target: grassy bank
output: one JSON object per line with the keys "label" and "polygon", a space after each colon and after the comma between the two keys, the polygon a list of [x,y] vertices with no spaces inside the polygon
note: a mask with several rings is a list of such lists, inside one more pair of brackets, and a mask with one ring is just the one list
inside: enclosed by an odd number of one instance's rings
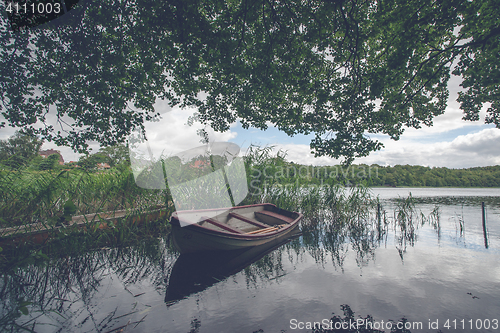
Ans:
{"label": "grassy bank", "polygon": [[[174,210],[169,200],[169,190],[144,189],[136,185],[132,171],[128,168],[114,169],[97,172],[90,172],[77,168],[58,171],[0,171],[0,227],[10,227],[40,222],[52,226],[61,225],[73,216],[102,212],[127,211],[135,214],[160,208]],[[321,178],[329,173],[291,163],[286,161],[284,152],[272,153],[272,147],[251,147],[244,158],[246,171],[248,194],[243,202],[237,204],[251,204],[265,202],[273,203],[282,208],[295,211],[300,211],[311,218],[324,217],[334,218],[342,212],[348,211],[353,214],[361,214],[357,203],[362,202],[367,206],[373,206],[373,199],[365,186],[357,186],[346,192],[343,185],[346,181],[336,177]],[[359,185],[367,185],[362,180]]]}
{"label": "grassy bank", "polygon": [[[172,206],[167,206],[165,202],[167,193],[161,190],[146,190],[136,186],[131,169],[113,170],[101,172],[91,172],[76,168],[67,170],[53,171],[8,171],[4,170],[0,172],[0,227],[5,235],[11,229],[29,233],[29,237],[4,238],[0,247],[0,266],[2,270],[14,267],[25,261],[38,261],[47,253],[68,255],[103,246],[124,246],[137,240],[168,234],[167,220]],[[99,214],[75,224],[71,225],[73,217],[102,212],[120,212],[120,219],[104,220]],[[155,220],[139,219],[143,212],[161,209],[168,211],[162,218]],[[31,235],[31,231],[44,229],[48,232]]]}
{"label": "grassy bank", "polygon": [[[122,246],[139,239],[164,235],[168,233],[168,226],[166,222],[174,208],[169,202],[169,190],[144,189],[137,186],[130,168],[123,168],[97,172],[74,169],[58,171],[0,171],[0,222],[2,227],[10,227],[33,223],[42,223],[56,230],[51,240],[26,250],[16,248],[3,256],[6,267],[10,265],[10,259],[19,255],[28,258],[50,252],[78,252],[86,249],[110,245]],[[318,242],[318,228],[326,228],[338,236],[339,232],[346,237],[350,234],[364,233],[368,229],[367,224],[377,223],[375,230],[382,232],[386,217],[377,211],[378,203],[366,186],[344,187],[343,183],[331,178],[318,184],[317,179],[299,169],[296,174],[285,172],[294,166],[287,162],[283,153],[273,154],[271,148],[252,147],[244,158],[249,193],[240,205],[268,202],[284,209],[302,212],[305,217],[302,225],[304,230],[312,230],[307,237],[308,242]],[[91,224],[80,230],[67,226],[67,220],[73,216],[101,212],[128,211],[130,216],[155,209],[167,209],[167,213],[160,221],[149,221],[140,225],[132,223],[126,216],[116,224],[110,223],[104,231]],[[68,209],[68,202],[74,205],[72,209]],[[328,238],[321,241],[328,244]]]}
{"label": "grassy bank", "polygon": [[114,170],[103,172],[89,172],[78,168],[60,171],[0,171],[0,227],[10,227],[18,225],[41,222],[56,225],[67,217],[102,212],[125,210],[138,211],[144,211],[165,206],[165,193],[160,190],[146,190],[136,186],[134,180],[132,172],[128,169],[122,171]]}

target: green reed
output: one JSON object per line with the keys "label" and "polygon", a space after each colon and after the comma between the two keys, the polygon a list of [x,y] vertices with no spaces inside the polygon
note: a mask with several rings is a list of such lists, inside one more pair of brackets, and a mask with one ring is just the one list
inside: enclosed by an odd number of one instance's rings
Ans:
{"label": "green reed", "polygon": [[[252,146],[246,158],[249,193],[245,203],[272,203],[283,209],[298,211],[305,215],[301,223],[303,234],[301,246],[311,254],[317,262],[324,263],[327,256],[331,256],[335,266],[341,267],[349,249],[355,250],[356,260],[360,267],[366,264],[373,256],[376,249],[382,241],[386,241],[390,228],[394,230],[396,248],[399,252],[402,260],[408,246],[413,246],[417,240],[419,226],[427,223],[437,229],[439,235],[440,221],[439,205],[428,216],[415,208],[417,201],[412,195],[395,200],[393,207],[388,212],[383,206],[379,198],[375,197],[368,187],[361,186],[347,187],[332,182],[318,184],[317,180],[305,174],[289,174],[280,170],[298,166],[286,161],[284,153],[272,154],[272,147],[260,148]],[[282,175],[283,177],[273,177],[273,175]]]}
{"label": "green reed", "polygon": [[[26,233],[28,237],[11,239],[7,236],[0,244],[0,268],[8,270],[21,264],[26,261],[41,260],[40,254],[77,253],[102,246],[125,246],[132,241],[169,233],[167,221],[173,209],[173,205],[166,205],[166,199],[168,194],[166,190],[148,190],[137,187],[131,170],[112,170],[94,173],[79,169],[71,169],[57,172],[51,171],[0,171],[0,228],[13,227],[20,233]],[[111,213],[120,211],[121,218],[113,221],[103,219],[97,215],[85,216],[78,226],[65,223],[73,216],[104,212]],[[30,232],[41,227],[48,229],[49,237],[41,243],[30,238]],[[142,218],[144,212],[155,211],[159,209],[166,211],[162,218],[152,221]],[[68,214],[66,202],[72,202],[74,209]]]}
{"label": "green reed", "polygon": [[126,218],[118,219],[116,224],[110,223],[104,228],[100,228],[101,221],[91,222],[85,223],[83,228],[78,229],[74,227],[63,227],[55,229],[51,232],[50,237],[41,243],[35,243],[29,238],[21,238],[9,244],[5,245],[0,255],[0,271],[7,272],[29,264],[46,262],[50,258],[61,256],[76,255],[104,247],[111,247],[122,248],[139,243],[146,243],[169,234],[170,230],[170,226],[167,222],[167,214],[164,217],[150,221],[145,220],[140,223],[132,222],[130,218]]}
{"label": "green reed", "polygon": [[[340,184],[331,182],[318,184],[313,175],[297,173],[298,165],[286,161],[284,152],[279,151],[274,155],[272,151],[273,147],[261,147],[251,146],[245,155],[249,193],[245,203],[256,203],[265,202],[272,203],[283,209],[298,211],[302,212],[307,219],[325,218],[342,221],[346,220],[365,219],[369,214],[369,208],[373,206],[373,199],[368,188],[361,186],[347,188]],[[292,168],[294,172],[288,172]]]}
{"label": "green reed", "polygon": [[145,190],[136,186],[131,170],[118,171],[114,170],[94,173],[77,169],[57,171],[0,171],[0,227],[7,227],[39,222],[47,222],[54,225],[64,214],[64,204],[70,200],[76,207],[76,211],[71,215],[81,215],[100,212],[123,210],[146,210],[158,207],[165,206],[165,196],[161,190]]}

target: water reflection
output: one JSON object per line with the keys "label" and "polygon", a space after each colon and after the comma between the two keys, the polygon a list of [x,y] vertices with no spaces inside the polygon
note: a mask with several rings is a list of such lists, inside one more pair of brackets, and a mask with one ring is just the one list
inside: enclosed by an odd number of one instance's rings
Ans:
{"label": "water reflection", "polygon": [[375,250],[382,245],[387,246],[388,236],[391,231],[394,236],[396,247],[402,261],[407,248],[415,245],[419,226],[426,223],[435,223],[435,211],[428,216],[416,210],[411,197],[407,200],[399,201],[392,212],[388,212],[379,204],[376,210],[372,210],[370,206],[366,207],[361,214],[352,215],[346,214],[331,218],[327,217],[319,220],[305,218],[303,224],[303,241],[302,248],[310,253],[318,263],[325,263],[330,256],[334,265],[342,270],[346,254],[350,249],[356,253],[356,262],[359,267],[364,267],[374,258]]}
{"label": "water reflection", "polygon": [[247,280],[247,285],[252,283],[256,284],[258,279],[267,280],[284,275],[284,271],[281,264],[281,255],[277,256],[270,256],[251,267],[250,265],[285,244],[300,236],[300,232],[297,228],[288,238],[269,242],[265,244],[248,249],[232,251],[210,252],[181,254],[173,266],[168,282],[166,290],[165,301],[168,306],[181,299],[198,292],[202,291],[226,278],[243,270]]}
{"label": "water reflection", "polygon": [[[274,325],[266,311],[280,315],[278,308],[287,309],[287,314],[303,311],[309,315],[318,311],[327,311],[326,317],[341,304],[347,304],[361,313],[373,315],[380,319],[395,319],[407,314],[425,322],[429,316],[428,311],[441,313],[440,318],[456,316],[457,309],[471,301],[466,311],[483,311],[487,314],[497,309],[498,267],[498,219],[495,210],[490,215],[490,246],[487,250],[483,247],[480,208],[473,212],[466,209],[455,219],[454,212],[458,206],[415,205],[413,200],[407,199],[352,208],[357,212],[325,210],[303,220],[301,236],[283,244],[279,242],[248,250],[214,255],[179,255],[171,248],[167,239],[139,240],[134,246],[123,248],[105,248],[74,255],[50,255],[50,260],[32,252],[33,261],[8,272],[3,272],[0,281],[0,330],[17,330],[16,325],[38,332],[67,331],[132,331],[136,330],[177,332],[202,331],[212,327],[226,328],[217,324],[219,320],[227,325],[230,317],[254,311],[245,331],[251,332],[261,328],[263,332],[277,331],[269,328],[288,329],[283,321]],[[462,243],[450,244],[451,236],[463,239]],[[480,216],[476,227],[472,224],[471,214]],[[214,315],[210,306],[222,308]],[[164,329],[165,318],[169,318],[169,329]],[[265,312],[258,309],[267,303]],[[447,312],[449,307],[456,309],[452,313]],[[188,314],[179,319],[179,313]]]}
{"label": "water reflection", "polygon": [[444,206],[455,205],[459,204],[463,206],[470,207],[476,207],[480,206],[483,201],[486,205],[493,207],[500,208],[500,202],[498,197],[490,196],[463,196],[457,195],[459,196],[430,197],[414,197],[413,199],[415,204],[428,204]]}
{"label": "water reflection", "polygon": [[[177,255],[168,249],[161,240],[156,239],[152,241],[142,242],[133,247],[121,248],[105,248],[75,256],[65,256],[45,261],[38,257],[37,263],[18,268],[8,274],[3,274],[3,278],[0,282],[0,327],[18,329],[22,328],[29,331],[38,331],[53,326],[59,327],[71,331],[74,325],[81,327],[92,326],[91,330],[100,331],[121,321],[117,316],[118,307],[106,309],[106,316],[102,319],[96,306],[96,300],[102,297],[103,287],[109,284],[110,275],[116,276],[121,282],[125,291],[131,292],[127,287],[138,283],[147,278],[153,286],[161,286],[168,267],[167,263],[173,261]],[[27,301],[30,312],[26,311],[26,315],[18,320],[20,304]]]}
{"label": "water reflection", "polygon": [[335,332],[356,333],[386,333],[389,329],[391,333],[409,333],[413,332],[408,328],[416,328],[416,332],[424,328],[423,323],[409,323],[407,318],[403,317],[398,321],[393,320],[383,321],[375,321],[371,315],[364,316],[358,315],[356,318],[354,310],[347,304],[342,304],[340,308],[343,312],[343,316],[334,314],[329,320],[324,320],[316,325],[316,327],[313,326],[312,333],[331,333]]}

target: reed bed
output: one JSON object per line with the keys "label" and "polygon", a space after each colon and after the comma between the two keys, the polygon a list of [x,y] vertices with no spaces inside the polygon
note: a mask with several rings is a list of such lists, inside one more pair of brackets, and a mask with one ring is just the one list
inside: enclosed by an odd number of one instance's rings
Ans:
{"label": "reed bed", "polygon": [[71,202],[75,207],[71,215],[82,215],[101,212],[124,210],[132,210],[143,211],[159,207],[165,206],[165,194],[160,190],[145,190],[135,185],[133,175],[130,170],[120,171],[116,170],[103,172],[93,173],[77,169],[70,169],[57,172],[49,171],[38,172],[30,171],[0,171],[0,227],[9,227],[40,222],[55,225],[65,214],[65,203]]}
{"label": "reed bed", "polygon": [[[312,183],[310,177],[298,175],[291,176],[282,170],[290,168],[290,163],[285,160],[286,155],[280,151],[273,155],[271,147],[260,148],[251,146],[245,158],[247,168],[247,177],[249,185],[249,193],[245,203],[261,203],[265,202],[274,204],[283,209],[303,212],[306,221],[312,221],[320,219],[325,219],[341,223],[347,223],[368,219],[371,210],[376,204],[369,188],[361,185],[353,187],[346,187],[341,184],[328,183],[318,184]],[[283,175],[283,177],[275,177],[271,175]]]}
{"label": "reed bed", "polygon": [[[65,216],[65,204],[70,200],[76,208],[72,215],[125,210],[130,214],[116,224],[111,223],[106,231],[99,230],[91,220],[82,232],[63,226],[58,228],[54,242],[48,242],[29,250],[22,250],[18,255],[26,255],[27,251],[56,252],[68,248],[76,252],[105,245],[120,246],[147,237],[168,233],[167,219],[174,208],[170,203],[169,190],[154,190],[137,187],[130,169],[93,173],[77,169],[56,172],[0,171],[0,225],[4,227],[41,222],[54,229]],[[281,171],[291,164],[285,160],[286,155],[282,152],[272,155],[272,147],[251,147],[244,158],[247,175],[249,193],[241,204],[272,203],[283,209],[302,212],[305,216],[301,224],[304,235],[302,242],[320,262],[327,251],[334,256],[335,260],[340,266],[347,250],[347,243],[356,250],[360,266],[369,259],[373,250],[387,235],[389,226],[397,229],[402,256],[408,245],[412,246],[416,239],[418,221],[422,222],[425,217],[418,215],[414,208],[415,202],[413,198],[403,199],[397,204],[393,214],[387,213],[368,188],[363,186],[345,187],[340,184],[312,184],[308,178],[295,175],[290,177]],[[162,219],[145,223],[141,226],[127,222],[127,217],[160,208],[170,210]],[[0,254],[0,259],[7,267],[16,253],[9,253],[8,258]],[[435,225],[438,211],[427,220]],[[268,177],[279,174],[284,177]]]}
{"label": "reed bed", "polygon": [[[369,188],[362,185],[346,187],[339,183],[329,183],[317,184],[305,175],[286,178],[287,174],[279,171],[290,167],[282,151],[272,156],[272,148],[260,149],[252,146],[246,159],[248,173],[250,194],[245,203],[258,203],[265,202],[272,203],[283,209],[299,211],[305,215],[301,225],[303,233],[301,248],[307,251],[320,263],[325,263],[330,255],[335,266],[341,267],[349,249],[355,250],[357,263],[361,267],[365,265],[373,258],[375,250],[383,242],[387,242],[390,228],[394,233],[394,243],[402,259],[408,247],[414,246],[418,236],[418,228],[425,223],[433,226],[439,234],[440,226],[438,205],[434,209],[428,216],[415,209],[417,201],[411,194],[407,197],[396,200],[390,209],[385,209],[380,199],[374,196]],[[269,177],[276,174],[286,175],[281,178]]]}
{"label": "reed bed", "polygon": [[[387,239],[390,227],[395,229],[395,245],[399,252],[402,260],[408,246],[414,246],[420,224],[428,223],[439,229],[439,206],[427,217],[416,210],[414,197],[400,198],[389,213],[366,186],[346,187],[339,184],[308,184],[306,179],[279,179],[266,177],[263,170],[269,173],[276,172],[287,163],[282,155],[271,155],[270,149],[250,151],[246,158],[249,194],[242,204],[270,202],[284,209],[303,212],[304,216],[301,226],[303,236],[284,246],[289,256],[296,253],[297,261],[301,253],[307,252],[320,264],[330,263],[342,270],[348,251],[354,251],[358,267],[366,266],[373,259],[376,248]],[[82,233],[63,228],[54,239],[38,246],[11,248],[0,254],[0,267],[3,272],[9,272],[9,283],[13,292],[0,295],[9,301],[3,304],[6,317],[0,318],[0,327],[12,327],[16,325],[16,319],[28,310],[30,303],[16,296],[22,294],[29,295],[29,300],[49,309],[61,307],[61,300],[68,299],[74,286],[79,286],[83,301],[90,299],[100,278],[104,261],[115,269],[126,282],[132,283],[146,276],[156,277],[155,283],[161,284],[161,278],[167,275],[177,254],[165,237],[169,230],[165,220],[151,221],[139,225],[120,220],[117,225],[111,224],[108,229],[100,230],[89,225]],[[11,192],[1,191],[0,216],[12,218],[9,223],[33,222],[60,216],[67,200],[74,201],[80,215],[91,212],[127,209],[142,210],[165,206],[168,191],[140,189],[136,186],[131,172],[87,173],[83,171],[66,171],[57,173],[41,173],[36,175],[25,173],[1,173],[1,186]],[[244,270],[247,286],[255,285],[260,281],[274,281],[284,274],[281,263],[281,253],[276,252]],[[50,300],[39,286],[50,289],[54,285]],[[139,245],[139,255],[127,253]],[[48,262],[45,270],[38,268]]]}
{"label": "reed bed", "polygon": [[[168,234],[169,230],[167,219],[173,209],[173,205],[167,205],[168,192],[164,190],[148,190],[137,187],[131,170],[114,170],[94,173],[78,169],[71,169],[57,172],[51,171],[38,172],[30,171],[0,171],[0,227],[4,236],[0,245],[0,267],[4,272],[35,260],[44,261],[46,254],[57,255],[83,252],[104,246],[125,246],[138,240]],[[144,212],[159,211],[167,211],[160,219],[150,220],[141,216]],[[12,231],[16,234],[26,236],[14,238],[4,237]],[[102,217],[107,215],[121,217],[106,220]],[[71,217],[82,215],[78,224]],[[71,211],[66,208],[69,201],[74,205]],[[104,212],[108,214],[84,215]]]}

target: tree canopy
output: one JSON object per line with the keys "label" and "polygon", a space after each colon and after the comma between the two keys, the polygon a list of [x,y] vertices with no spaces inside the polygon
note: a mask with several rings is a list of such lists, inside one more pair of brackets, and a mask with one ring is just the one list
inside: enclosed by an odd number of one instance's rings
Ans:
{"label": "tree canopy", "polygon": [[19,168],[26,165],[37,156],[44,141],[35,136],[24,134],[20,132],[16,132],[13,136],[5,140],[0,140],[0,163],[13,168]]}
{"label": "tree canopy", "polygon": [[[291,0],[279,1],[215,0],[205,1],[83,0],[66,14],[38,28],[13,31],[4,16],[0,28],[0,86],[1,112],[9,125],[40,134],[46,139],[84,151],[89,140],[96,140],[105,145],[113,145],[124,140],[133,129],[158,116],[153,106],[158,97],[173,105],[198,107],[198,119],[218,131],[228,130],[231,123],[239,119],[243,126],[265,129],[270,123],[289,135],[314,133],[311,148],[315,154],[344,158],[347,162],[381,148],[381,143],[369,137],[370,133],[384,133],[397,140],[406,128],[431,125],[434,117],[444,112],[449,94],[447,84],[451,74],[463,77],[463,91],[458,98],[466,120],[478,120],[480,108],[490,102],[485,121],[500,127],[500,74],[498,61],[500,54],[500,7],[497,0],[417,0],[349,1]],[[57,115],[58,125],[40,126],[51,114]]]}
{"label": "tree canopy", "polygon": [[113,167],[118,166],[123,164],[129,166],[130,164],[129,150],[127,146],[122,144],[118,144],[113,146],[101,147],[97,153],[81,156],[78,162],[79,166],[89,169],[93,169],[97,168],[97,163],[106,163]]}

